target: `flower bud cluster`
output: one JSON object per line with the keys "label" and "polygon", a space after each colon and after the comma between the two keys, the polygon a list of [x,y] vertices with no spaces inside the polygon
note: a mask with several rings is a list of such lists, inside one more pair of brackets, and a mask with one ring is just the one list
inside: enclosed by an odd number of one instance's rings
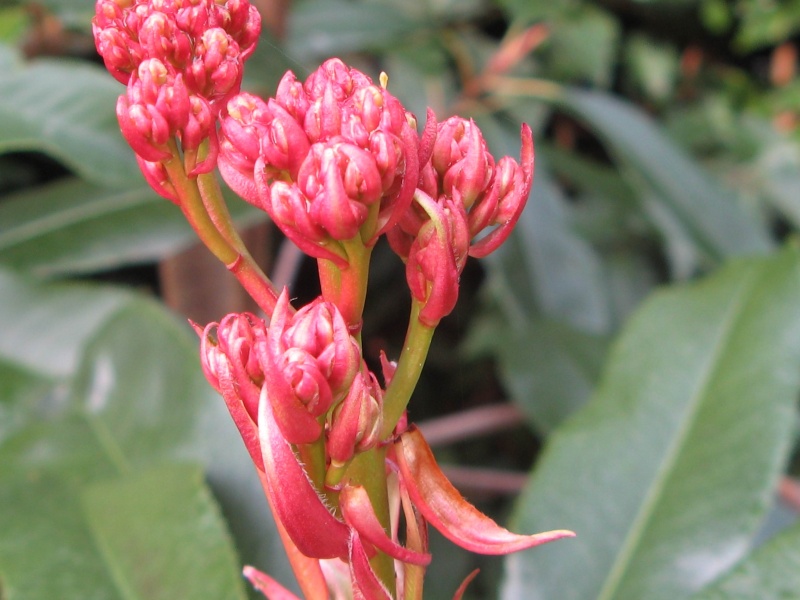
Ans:
{"label": "flower bud cluster", "polygon": [[[207,138],[211,141],[210,155],[199,165],[189,165],[192,175],[212,170],[216,160],[216,120],[220,109],[228,99],[239,91],[243,72],[243,63],[254,51],[260,31],[260,16],[256,9],[244,0],[97,0],[93,28],[96,47],[112,75],[127,86],[127,94],[120,97],[117,107],[117,115],[124,135],[138,156],[145,176],[151,184],[160,180],[156,164],[172,156],[167,144],[178,137],[184,150],[193,151]],[[169,198],[173,192],[155,184],[156,191]]]}
{"label": "flower bud cluster", "polygon": [[275,96],[267,101],[245,93],[233,97],[221,122],[219,167],[227,183],[244,198],[266,211],[287,236],[310,256],[345,262],[334,241],[350,240],[359,234],[369,244],[395,223],[410,204],[418,177],[418,145],[414,118],[384,87],[376,85],[365,74],[346,66],[340,59],[330,59],[302,83],[289,71],[281,80]]}
{"label": "flower bud cluster", "polygon": [[348,462],[353,456],[374,446],[381,423],[382,391],[374,375],[367,370],[360,349],[335,305],[318,299],[294,313],[284,290],[268,327],[262,320],[249,313],[227,315],[218,323],[211,323],[201,332],[201,358],[204,374],[213,387],[222,394],[240,430],[257,465],[262,465],[261,453],[257,438],[259,405],[263,396],[269,403],[282,437],[291,444],[311,444],[324,437],[329,462],[340,465]]}
{"label": "flower bud cluster", "polygon": [[522,146],[520,162],[507,156],[495,162],[475,121],[453,116],[442,123],[431,125],[432,114],[429,114],[429,124],[423,137],[420,162],[421,171],[414,203],[387,236],[392,249],[406,261],[407,280],[413,296],[424,305],[419,318],[427,325],[434,326],[454,308],[458,293],[458,280],[468,256],[484,257],[503,243],[515,225],[525,205],[532,185],[534,153],[530,129],[524,124],[521,133]]}

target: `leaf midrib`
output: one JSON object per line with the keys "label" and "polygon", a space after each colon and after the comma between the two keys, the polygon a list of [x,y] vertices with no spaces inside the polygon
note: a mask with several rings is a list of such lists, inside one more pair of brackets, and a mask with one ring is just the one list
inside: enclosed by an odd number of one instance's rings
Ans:
{"label": "leaf midrib", "polygon": [[759,275],[752,270],[750,275],[742,282],[740,289],[731,303],[728,313],[725,317],[705,373],[700,379],[700,385],[689,404],[686,416],[681,422],[673,441],[669,446],[657,471],[653,483],[644,499],[621,548],[598,595],[596,600],[611,600],[618,590],[641,539],[645,532],[664,489],[684,446],[684,442],[692,428],[697,414],[714,375],[717,371],[726,346],[726,342],[736,328],[735,323],[754,283]]}

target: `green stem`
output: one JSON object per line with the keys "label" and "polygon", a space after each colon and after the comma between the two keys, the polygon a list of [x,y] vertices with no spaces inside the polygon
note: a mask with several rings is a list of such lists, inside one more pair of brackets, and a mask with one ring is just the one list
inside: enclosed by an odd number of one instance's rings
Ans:
{"label": "green stem", "polygon": [[271,315],[277,301],[277,295],[269,280],[252,258],[234,228],[214,175],[209,174],[202,176],[203,182],[201,186],[197,178],[187,177],[177,146],[172,143],[173,158],[166,162],[165,166],[171,182],[179,197],[181,208],[187,220],[202,242],[236,277],[262,310]]}
{"label": "green stem", "polygon": [[[374,511],[387,535],[391,535],[388,492],[385,463],[386,457],[386,447],[376,447],[370,450],[356,455],[353,460],[347,472],[350,482],[364,487],[370,499]],[[386,587],[393,595],[396,588],[393,559],[383,552],[377,552],[369,561],[376,574]]]}
{"label": "green stem", "polygon": [[366,247],[359,236],[341,243],[348,257],[348,266],[342,269],[333,262],[326,259],[318,259],[318,268],[322,293],[326,301],[333,302],[342,314],[352,335],[360,339],[363,311],[366,298],[369,265],[372,248]]}
{"label": "green stem", "polygon": [[390,436],[407,406],[418,381],[427,356],[435,329],[424,324],[419,319],[419,313],[423,305],[415,299],[412,304],[412,308],[403,349],[399,359],[397,368],[383,399],[383,424],[379,439],[384,440]]}

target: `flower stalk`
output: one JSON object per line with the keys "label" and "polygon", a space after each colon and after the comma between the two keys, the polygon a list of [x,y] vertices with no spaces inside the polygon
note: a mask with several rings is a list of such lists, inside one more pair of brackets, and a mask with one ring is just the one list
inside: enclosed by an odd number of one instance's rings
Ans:
{"label": "flower stalk", "polygon": [[[121,131],[137,155],[142,174],[157,193],[177,205],[202,242],[233,273],[268,318],[245,313],[225,315],[219,322],[195,328],[200,337],[201,365],[210,384],[221,394],[254,464],[302,593],[307,599],[350,598],[419,600],[422,596],[425,570],[430,561],[427,531],[429,523],[458,545],[483,554],[506,554],[572,535],[563,529],[525,537],[502,528],[465,501],[445,477],[420,432],[407,424],[406,410],[418,382],[438,323],[455,308],[461,275],[468,257],[484,257],[504,242],[518,220],[532,186],[534,153],[530,128],[522,125],[520,159],[492,157],[475,122],[454,116],[438,124],[431,110],[422,133],[417,133],[417,121],[389,91],[385,73],[378,83],[336,58],[326,61],[302,83],[291,71],[284,75],[273,97],[266,100],[240,90],[244,64],[255,48],[262,20],[248,0],[97,0],[93,27],[97,48],[111,74],[127,88],[116,105]],[[216,167],[228,185],[246,201],[264,211],[288,239],[318,263],[321,297],[295,309],[286,290],[278,291],[254,261],[237,232],[221,192]],[[372,249],[383,236],[405,266],[411,304],[407,335],[396,363],[381,355],[382,379],[367,366],[361,340]],[[297,597],[266,574],[247,566],[243,574],[270,599],[291,600]],[[454,593],[460,599],[473,574]]]}

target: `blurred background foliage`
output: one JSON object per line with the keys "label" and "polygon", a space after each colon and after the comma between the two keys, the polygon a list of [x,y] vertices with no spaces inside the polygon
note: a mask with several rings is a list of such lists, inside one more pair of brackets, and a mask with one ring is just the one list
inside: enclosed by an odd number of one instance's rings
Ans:
{"label": "blurred background foliage", "polygon": [[[784,249],[800,222],[800,1],[794,0],[255,0],[268,26],[246,73],[246,88],[268,97],[287,68],[304,77],[327,57],[337,55],[373,76],[387,71],[390,88],[421,120],[430,106],[440,119],[456,113],[476,119],[495,155],[518,155],[520,122],[533,126],[537,149],[535,189],[515,234],[502,250],[464,272],[460,305],[437,334],[427,371],[411,406],[411,419],[424,422],[443,463],[470,465],[450,470],[455,482],[483,508],[521,528],[576,527],[581,541],[529,552],[522,559],[477,559],[436,538],[426,597],[446,599],[474,566],[483,568],[470,597],[540,598],[797,598],[800,540],[796,527],[701,593],[702,588],[743,558],[752,544],[787,526],[797,511],[796,408],[799,331],[796,252]],[[240,598],[248,593],[236,575],[242,560],[290,582],[259,488],[221,403],[204,383],[186,316],[203,323],[251,306],[225,272],[198,248],[179,211],[147,189],[118,130],[113,107],[122,89],[100,66],[91,37],[89,0],[3,1],[0,10],[0,598]],[[377,248],[364,335],[367,360],[376,361],[380,348],[396,356],[403,338],[408,301],[402,266],[384,247]],[[232,197],[230,205],[266,270],[303,300],[315,295],[314,265],[301,261],[256,211]],[[730,475],[709,492],[689,485],[715,465]],[[683,525],[703,535],[685,537],[670,519],[671,495],[676,493]],[[512,504],[536,458],[543,466],[521,498]],[[736,426],[750,407],[753,426]]]}

